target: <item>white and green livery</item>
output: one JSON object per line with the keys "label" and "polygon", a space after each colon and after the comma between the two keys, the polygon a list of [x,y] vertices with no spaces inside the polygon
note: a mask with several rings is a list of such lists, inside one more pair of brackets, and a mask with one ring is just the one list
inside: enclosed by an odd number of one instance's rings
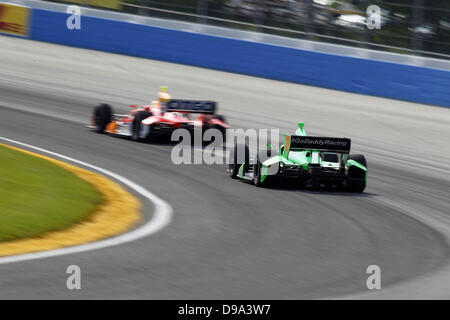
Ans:
{"label": "white and green livery", "polygon": [[[304,128],[304,123],[300,122],[294,135],[286,135],[284,142],[278,151],[278,155],[267,157],[267,150],[258,150],[257,155],[251,159],[248,146],[235,144],[230,154],[228,171],[231,177],[235,179],[239,178],[252,181],[257,186],[263,186],[280,179],[297,179],[298,183],[310,187],[330,186],[343,187],[352,192],[363,192],[367,183],[367,164],[364,155],[350,155],[351,140],[349,138],[319,137],[308,136]],[[270,150],[271,145],[267,145]]]}

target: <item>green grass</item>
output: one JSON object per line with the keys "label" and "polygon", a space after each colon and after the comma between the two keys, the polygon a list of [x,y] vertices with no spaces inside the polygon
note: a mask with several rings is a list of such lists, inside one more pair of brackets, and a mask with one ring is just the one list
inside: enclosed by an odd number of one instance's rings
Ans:
{"label": "green grass", "polygon": [[54,164],[44,159],[38,158],[0,145],[0,241],[7,241],[39,236],[47,232],[64,229],[88,217],[102,200],[99,192],[92,186],[84,180]]}

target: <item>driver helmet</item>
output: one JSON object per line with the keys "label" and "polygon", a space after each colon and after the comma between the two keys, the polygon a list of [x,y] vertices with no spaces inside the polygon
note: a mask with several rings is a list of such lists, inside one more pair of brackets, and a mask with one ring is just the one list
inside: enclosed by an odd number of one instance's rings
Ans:
{"label": "driver helmet", "polygon": [[168,87],[166,86],[161,86],[159,91],[158,94],[158,100],[161,104],[164,103],[168,102],[171,98],[168,92]]}

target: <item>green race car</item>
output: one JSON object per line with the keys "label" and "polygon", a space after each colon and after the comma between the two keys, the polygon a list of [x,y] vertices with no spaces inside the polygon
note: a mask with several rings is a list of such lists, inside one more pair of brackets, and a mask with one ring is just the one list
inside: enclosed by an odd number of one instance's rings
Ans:
{"label": "green race car", "polygon": [[[250,158],[250,152],[247,144],[234,144],[230,154],[228,171],[232,179],[238,178],[252,181],[256,186],[261,187],[280,179],[295,179],[300,184],[310,187],[330,186],[343,187],[352,192],[363,192],[367,183],[367,164],[364,156],[359,154],[350,155],[351,140],[347,138],[325,137],[317,137],[307,136],[304,127],[304,123],[299,123],[295,135],[286,135],[284,144],[279,147],[278,155],[267,157],[267,151],[273,150],[258,150],[256,157]],[[269,143],[268,149],[272,148]]]}

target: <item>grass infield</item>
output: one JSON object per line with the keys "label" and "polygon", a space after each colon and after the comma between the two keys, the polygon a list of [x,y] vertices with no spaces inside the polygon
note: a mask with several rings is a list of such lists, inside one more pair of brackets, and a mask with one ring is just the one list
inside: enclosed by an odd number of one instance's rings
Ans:
{"label": "grass infield", "polygon": [[102,196],[92,185],[70,172],[46,160],[11,149],[0,145],[0,242],[41,236],[47,232],[65,229],[76,223],[86,219],[102,201]]}

